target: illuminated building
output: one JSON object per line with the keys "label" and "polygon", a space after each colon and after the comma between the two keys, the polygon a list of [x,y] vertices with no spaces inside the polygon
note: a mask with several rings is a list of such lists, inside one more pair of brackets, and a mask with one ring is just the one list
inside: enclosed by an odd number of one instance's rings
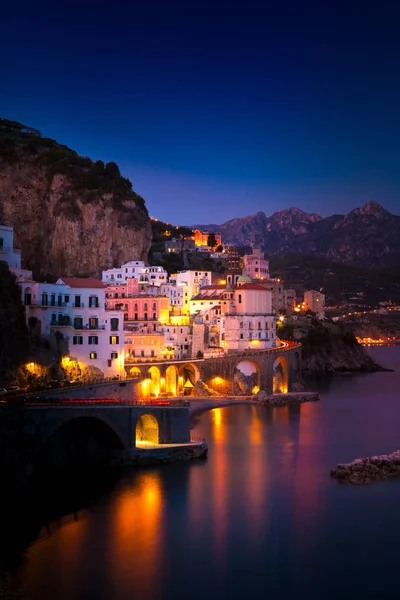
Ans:
{"label": "illuminated building", "polygon": [[28,324],[31,317],[35,316],[41,335],[52,335],[59,331],[68,342],[70,357],[75,359],[81,368],[91,366],[98,368],[106,376],[124,375],[124,335],[122,319],[122,313],[118,311],[107,311],[105,305],[105,293],[104,286],[100,280],[93,278],[76,278],[62,277],[54,284],[29,281],[20,283],[22,296],[25,306],[26,319]]}
{"label": "illuminated building", "polygon": [[113,268],[102,272],[102,282],[109,284],[125,284],[128,278],[133,278],[138,279],[139,283],[146,284],[160,285],[168,280],[168,275],[162,266],[146,266],[143,261],[130,261],[117,268]]}
{"label": "illuminated building", "polygon": [[310,310],[315,313],[318,319],[323,319],[325,315],[325,295],[318,291],[313,290],[309,290],[304,293],[304,301],[305,311]]}
{"label": "illuminated building", "polygon": [[251,255],[246,255],[243,257],[244,267],[244,273],[254,279],[269,279],[269,261],[264,258],[264,252],[262,252],[260,248],[254,248]]}
{"label": "illuminated building", "polygon": [[[211,232],[201,232],[200,230],[196,229],[194,232],[194,241],[196,246],[208,246],[208,236],[209,236]],[[216,246],[221,245],[222,245],[222,241],[221,234],[219,233],[214,233],[216,241]]]}
{"label": "illuminated building", "polygon": [[191,298],[197,294],[201,288],[211,282],[211,271],[204,271],[186,270],[170,276],[169,302],[173,313],[180,314],[189,314],[189,305]]}

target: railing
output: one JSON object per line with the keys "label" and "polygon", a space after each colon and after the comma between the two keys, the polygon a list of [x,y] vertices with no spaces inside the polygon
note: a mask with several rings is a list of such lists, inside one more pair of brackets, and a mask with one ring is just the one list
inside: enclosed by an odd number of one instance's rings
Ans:
{"label": "railing", "polygon": [[51,405],[62,406],[85,406],[89,405],[92,406],[96,405],[103,406],[127,406],[150,407],[186,407],[190,406],[189,401],[181,399],[163,400],[145,400],[141,401],[113,399],[112,398],[102,399],[91,399],[55,398],[47,397],[49,398],[38,397],[37,400],[25,402],[24,405],[41,406],[47,406]]}
{"label": "railing", "polygon": [[268,313],[243,313],[239,311],[231,313],[226,313],[220,316],[222,317],[222,318],[226,316],[240,316],[259,317],[272,317],[276,316],[276,312]]}

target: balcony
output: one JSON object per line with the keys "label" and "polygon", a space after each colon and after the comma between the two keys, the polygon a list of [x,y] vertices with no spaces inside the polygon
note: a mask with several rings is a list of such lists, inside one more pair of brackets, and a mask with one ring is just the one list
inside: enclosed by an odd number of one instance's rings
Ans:
{"label": "balcony", "polygon": [[69,316],[59,316],[58,318],[54,319],[52,319],[50,325],[53,326],[62,327],[66,327],[71,326],[71,321]]}

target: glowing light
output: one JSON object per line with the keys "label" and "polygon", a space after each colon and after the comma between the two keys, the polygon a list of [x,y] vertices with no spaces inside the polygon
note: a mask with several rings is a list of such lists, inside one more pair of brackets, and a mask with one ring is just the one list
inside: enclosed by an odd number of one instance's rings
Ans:
{"label": "glowing light", "polygon": [[284,322],[285,318],[284,314],[283,316],[282,314],[279,318],[280,322]]}

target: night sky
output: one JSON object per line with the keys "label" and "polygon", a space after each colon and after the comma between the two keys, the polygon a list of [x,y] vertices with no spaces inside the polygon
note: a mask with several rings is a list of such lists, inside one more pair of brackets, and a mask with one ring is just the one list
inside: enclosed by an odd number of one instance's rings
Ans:
{"label": "night sky", "polygon": [[397,2],[362,3],[308,2],[183,2],[63,2],[16,2],[3,1],[0,16],[0,115],[40,129],[42,133],[96,160],[115,161],[145,199],[151,215],[177,224],[216,223],[262,210],[268,214],[292,205],[322,215],[346,212],[372,199],[393,212],[400,213],[400,9]]}

